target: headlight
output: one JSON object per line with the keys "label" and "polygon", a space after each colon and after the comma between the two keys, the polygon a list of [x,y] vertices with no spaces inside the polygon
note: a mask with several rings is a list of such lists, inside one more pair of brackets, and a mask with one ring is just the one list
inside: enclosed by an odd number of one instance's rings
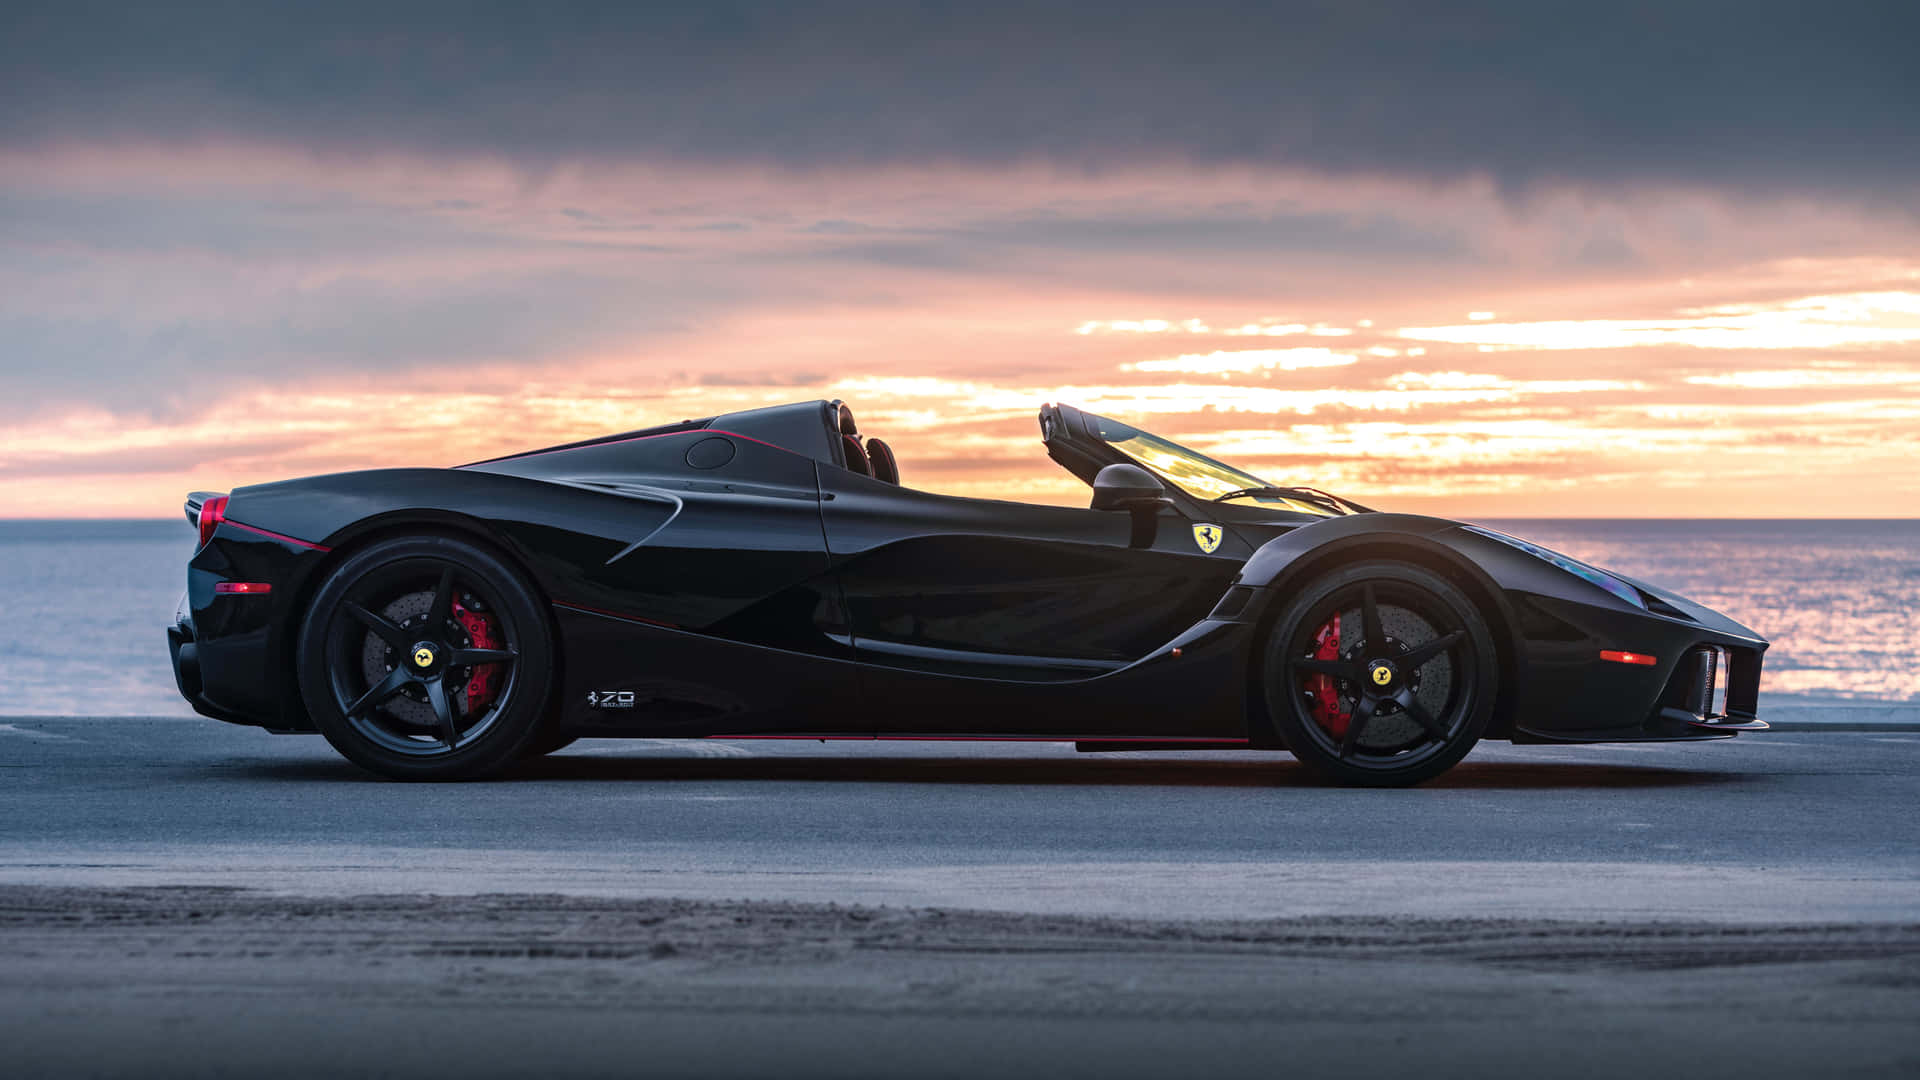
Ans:
{"label": "headlight", "polygon": [[1492,539],[1530,554],[1595,585],[1622,600],[1643,610],[1647,610],[1647,604],[1639,591],[1631,585],[1601,570],[1561,554],[1521,539],[1477,526],[1461,526],[1467,531]]}

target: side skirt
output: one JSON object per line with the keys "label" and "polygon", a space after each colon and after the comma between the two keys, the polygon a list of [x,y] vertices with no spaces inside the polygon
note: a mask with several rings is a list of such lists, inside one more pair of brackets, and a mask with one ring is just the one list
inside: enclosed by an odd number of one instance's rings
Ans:
{"label": "side skirt", "polygon": [[1244,747],[1250,743],[1246,738],[1115,736],[1034,735],[902,734],[898,735],[822,734],[772,734],[706,735],[699,738],[733,741],[758,740],[817,741],[992,742],[1022,742],[1071,743],[1084,752],[1160,749],[1185,750]]}

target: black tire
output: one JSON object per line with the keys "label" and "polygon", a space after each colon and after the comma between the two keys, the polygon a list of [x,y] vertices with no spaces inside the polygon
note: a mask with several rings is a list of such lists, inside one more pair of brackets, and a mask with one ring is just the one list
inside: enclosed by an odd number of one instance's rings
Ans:
{"label": "black tire", "polygon": [[1445,579],[1416,565],[1389,561],[1373,561],[1344,566],[1309,583],[1279,614],[1267,639],[1263,673],[1268,713],[1279,737],[1300,762],[1346,785],[1376,787],[1411,786],[1447,771],[1474,747],[1491,719],[1498,679],[1494,642],[1484,618],[1465,594]]}
{"label": "black tire", "polygon": [[[342,756],[375,773],[399,780],[459,780],[489,776],[515,761],[541,736],[553,671],[552,637],[544,605],[522,576],[501,557],[471,542],[442,536],[422,536],[381,541],[351,555],[330,574],[310,604],[300,627],[297,669],[302,696],[319,730]],[[485,701],[472,681],[485,672]],[[477,613],[482,631],[468,624]]]}

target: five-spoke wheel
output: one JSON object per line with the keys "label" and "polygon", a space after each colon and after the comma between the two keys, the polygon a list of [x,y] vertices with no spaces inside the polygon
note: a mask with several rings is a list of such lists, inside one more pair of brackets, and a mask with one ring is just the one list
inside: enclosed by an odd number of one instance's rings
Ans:
{"label": "five-spoke wheel", "polygon": [[454,779],[485,775],[526,754],[545,735],[540,726],[546,703],[551,646],[544,616],[533,594],[513,569],[490,551],[453,538],[423,537],[377,543],[344,560],[316,594],[302,628],[299,669],[302,692],[317,726],[344,756],[380,774],[407,779]]}
{"label": "five-spoke wheel", "polygon": [[1372,786],[1416,784],[1450,768],[1477,742],[1491,715],[1495,674],[1493,644],[1484,619],[1459,588],[1421,567],[1395,562],[1369,562],[1344,567],[1309,584],[1278,617],[1269,636],[1265,668],[1268,709],[1280,737],[1301,761],[1343,782]]}

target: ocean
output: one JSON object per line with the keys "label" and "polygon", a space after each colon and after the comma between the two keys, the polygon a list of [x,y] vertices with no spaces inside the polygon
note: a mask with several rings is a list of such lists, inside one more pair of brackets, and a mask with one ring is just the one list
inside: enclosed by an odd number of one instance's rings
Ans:
{"label": "ocean", "polygon": [[[1765,668],[1762,716],[1769,701],[1802,704],[1841,698],[1860,702],[1920,702],[1920,679],[1911,654],[1920,641],[1920,521],[1551,520],[1488,520],[1485,524],[1690,596],[1754,628],[1772,641]],[[0,592],[7,616],[0,623],[0,716],[67,715],[193,715],[174,689],[164,638],[182,588],[195,534],[184,521],[0,521]]]}

